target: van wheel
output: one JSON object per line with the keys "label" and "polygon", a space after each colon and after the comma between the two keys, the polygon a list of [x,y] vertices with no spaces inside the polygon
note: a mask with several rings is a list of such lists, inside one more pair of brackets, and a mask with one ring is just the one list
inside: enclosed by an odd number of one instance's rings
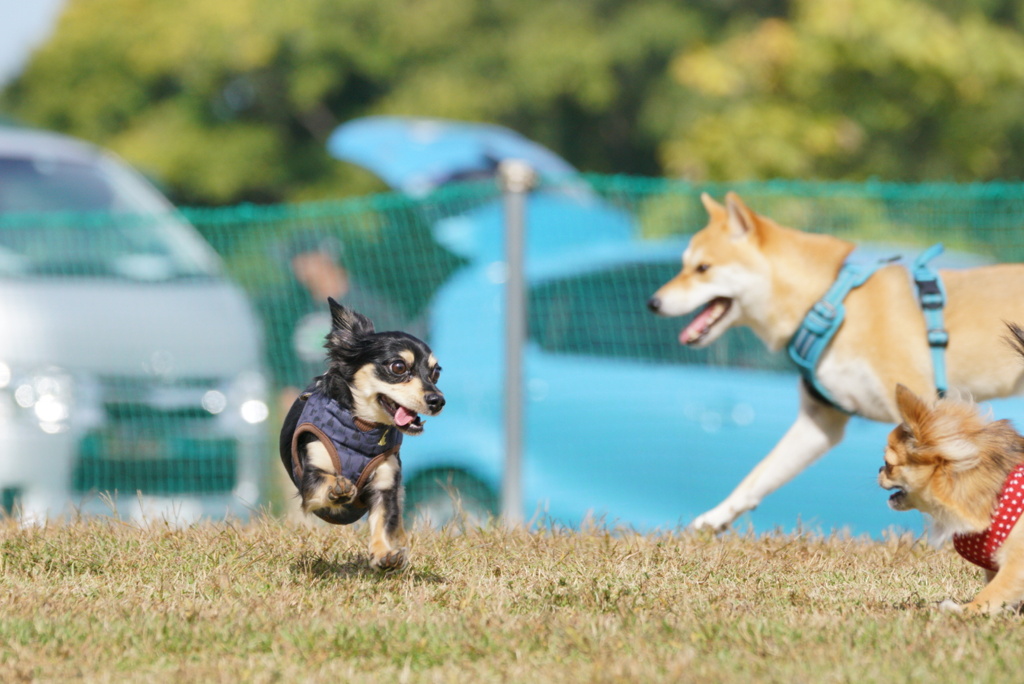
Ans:
{"label": "van wheel", "polygon": [[462,470],[437,468],[428,470],[418,474],[406,484],[406,519],[410,524],[423,523],[438,529],[452,523],[481,527],[498,514],[499,504],[498,496],[491,487],[476,477]]}

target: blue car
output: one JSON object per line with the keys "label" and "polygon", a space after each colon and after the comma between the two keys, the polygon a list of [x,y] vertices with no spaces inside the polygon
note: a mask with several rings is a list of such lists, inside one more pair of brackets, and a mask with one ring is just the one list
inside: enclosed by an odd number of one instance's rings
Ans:
{"label": "blue car", "polygon": [[[720,501],[767,452],[794,420],[798,404],[798,377],[781,355],[769,355],[746,330],[736,330],[707,351],[691,351],[676,344],[678,322],[656,319],[644,310],[645,297],[677,270],[683,241],[646,242],[630,241],[600,243],[544,255],[538,244],[526,262],[531,325],[524,360],[527,395],[523,463],[523,508],[526,518],[574,526],[590,518],[643,530],[679,528]],[[497,262],[484,259],[463,270],[439,290],[432,306],[431,344],[445,368],[442,384],[449,401],[444,414],[432,421],[404,462],[411,513],[444,519],[452,488],[470,513],[496,512],[503,468],[503,283]],[[850,423],[844,443],[739,522],[760,531],[803,528],[879,534],[891,525],[920,531],[920,514],[891,512],[875,478],[889,426],[856,419]]]}

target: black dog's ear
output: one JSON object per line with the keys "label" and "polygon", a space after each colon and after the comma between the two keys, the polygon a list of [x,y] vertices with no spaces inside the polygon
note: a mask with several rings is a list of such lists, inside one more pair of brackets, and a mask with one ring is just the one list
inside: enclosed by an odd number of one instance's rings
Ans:
{"label": "black dog's ear", "polygon": [[360,338],[374,333],[374,326],[368,318],[351,309],[338,304],[334,299],[329,297],[328,302],[330,308],[332,323],[332,329],[328,341],[347,346],[351,346]]}

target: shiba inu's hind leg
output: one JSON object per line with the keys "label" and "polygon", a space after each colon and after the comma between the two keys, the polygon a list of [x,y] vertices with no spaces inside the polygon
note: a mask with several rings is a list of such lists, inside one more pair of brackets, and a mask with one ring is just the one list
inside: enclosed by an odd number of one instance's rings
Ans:
{"label": "shiba inu's hind leg", "polygon": [[849,418],[847,414],[821,404],[807,395],[805,390],[801,389],[801,405],[796,421],[768,455],[751,471],[722,503],[697,517],[691,524],[692,529],[709,529],[716,532],[725,529],[741,515],[757,507],[765,497],[792,479],[841,440]]}

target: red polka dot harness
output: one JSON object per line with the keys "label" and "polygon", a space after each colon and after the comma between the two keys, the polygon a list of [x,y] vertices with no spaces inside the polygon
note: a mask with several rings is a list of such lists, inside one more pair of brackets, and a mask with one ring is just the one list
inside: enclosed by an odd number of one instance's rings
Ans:
{"label": "red polka dot harness", "polygon": [[995,554],[1024,511],[1024,464],[1016,467],[1010,474],[1004,484],[990,527],[982,532],[954,534],[953,539],[954,547],[959,554],[972,563],[995,573],[1000,569],[995,559]]}

